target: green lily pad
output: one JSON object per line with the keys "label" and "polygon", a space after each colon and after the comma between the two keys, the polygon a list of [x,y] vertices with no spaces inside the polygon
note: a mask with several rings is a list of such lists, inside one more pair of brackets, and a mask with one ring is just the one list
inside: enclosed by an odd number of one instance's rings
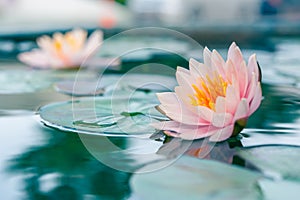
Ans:
{"label": "green lily pad", "polygon": [[269,200],[273,200],[292,199],[299,199],[300,193],[300,183],[298,182],[289,181],[285,180],[272,181],[267,179],[264,179],[259,181],[259,185],[264,195],[264,199]]}
{"label": "green lily pad", "polygon": [[8,70],[2,70],[0,74],[0,93],[3,94],[27,93],[33,92],[41,89],[49,87],[52,83],[48,80],[46,80],[44,76],[43,76],[38,72],[31,70],[12,69]]}
{"label": "green lily pad", "polygon": [[264,173],[265,175],[275,179],[286,179],[300,181],[300,161],[299,157],[300,153],[300,147],[292,146],[271,145],[269,146],[262,146],[245,148],[238,150],[238,155],[244,159],[249,162]]}
{"label": "green lily pad", "polygon": [[90,79],[72,80],[67,80],[59,81],[54,84],[54,88],[59,92],[70,95],[75,96],[87,96],[106,95],[110,95],[116,91],[114,90],[118,90],[118,93],[123,92],[128,93],[128,91],[145,92],[161,92],[173,90],[176,85],[176,81],[174,77],[167,76],[148,74],[133,73],[129,73],[124,75],[105,75]]}
{"label": "green lily pad", "polygon": [[0,67],[0,94],[13,94],[28,93],[32,93],[44,89],[49,88],[53,82],[64,80],[73,80],[77,77],[78,79],[89,80],[92,78],[96,78],[96,75],[92,71],[84,70],[77,76],[78,71],[76,70],[38,70],[27,68],[16,68],[16,66],[9,66],[9,69]]}
{"label": "green lily pad", "polygon": [[141,98],[135,97],[129,98],[125,96],[120,96],[88,98],[83,98],[73,101],[61,102],[47,105],[39,109],[39,114],[42,121],[45,125],[65,131],[80,133],[113,136],[126,136],[130,135],[137,136],[143,136],[147,137],[157,131],[149,124],[165,118],[154,108],[158,103],[152,94],[147,98]]}
{"label": "green lily pad", "polygon": [[105,90],[105,89],[99,86],[97,81],[75,81],[77,82],[71,81],[61,81],[54,84],[56,91],[66,94],[74,96],[90,96],[103,95]]}
{"label": "green lily pad", "polygon": [[124,82],[124,86],[125,85],[127,84],[130,88],[138,90],[147,91],[164,92],[173,90],[174,88],[177,84],[176,79],[173,77],[158,75],[134,74],[130,74],[128,75],[124,75],[123,79],[120,81]]}
{"label": "green lily pad", "polygon": [[133,190],[133,193],[141,199],[171,199],[175,200],[180,199],[211,199],[209,200],[218,199],[262,199],[262,195],[256,181],[261,178],[260,174],[238,167],[224,164],[219,162],[208,160],[202,160],[187,156],[183,156],[173,164],[153,173],[135,174],[131,179],[131,186]]}

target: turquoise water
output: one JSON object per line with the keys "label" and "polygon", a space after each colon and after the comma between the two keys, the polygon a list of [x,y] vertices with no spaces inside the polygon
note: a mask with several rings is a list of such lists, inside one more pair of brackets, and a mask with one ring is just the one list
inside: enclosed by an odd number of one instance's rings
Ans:
{"label": "turquoise water", "polygon": [[[274,39],[275,51],[269,51],[253,49],[242,49],[246,57],[255,52],[263,72],[263,94],[264,98],[261,106],[249,120],[247,127],[238,138],[214,145],[208,155],[201,154],[202,141],[189,142],[165,138],[161,134],[153,135],[149,138],[119,137],[108,137],[65,132],[47,127],[40,123],[35,113],[39,107],[57,101],[72,100],[70,96],[55,91],[52,83],[62,80],[72,80],[75,72],[67,72],[67,76],[58,76],[52,74],[50,78],[39,80],[35,74],[36,79],[29,85],[23,82],[22,76],[17,76],[14,80],[19,82],[17,86],[8,85],[16,92],[3,92],[0,99],[0,122],[1,126],[0,143],[0,189],[1,199],[138,199],[142,199],[137,192],[132,190],[130,183],[132,173],[149,165],[168,160],[170,165],[184,153],[194,157],[200,157],[248,168],[252,171],[265,173],[260,169],[251,167],[249,163],[236,155],[237,149],[234,147],[251,147],[259,145],[287,145],[300,146],[300,69],[300,40],[290,40]],[[16,66],[13,62],[0,66],[5,69],[17,68],[20,74],[38,73],[23,69],[24,66]],[[112,82],[105,85],[105,95],[112,95]],[[138,91],[136,95],[147,96],[153,87]],[[134,80],[131,84],[124,86],[125,93],[131,90]],[[119,77],[119,75],[114,75],[113,82]],[[0,80],[2,84],[13,84]],[[294,162],[288,159],[284,162]],[[165,166],[161,164],[157,169]],[[2,71],[3,78],[6,72]]]}

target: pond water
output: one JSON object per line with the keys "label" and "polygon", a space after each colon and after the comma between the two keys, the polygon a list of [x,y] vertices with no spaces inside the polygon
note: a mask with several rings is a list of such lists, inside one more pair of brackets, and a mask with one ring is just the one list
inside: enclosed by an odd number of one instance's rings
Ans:
{"label": "pond water", "polygon": [[[81,98],[68,96],[66,92],[57,91],[53,84],[62,81],[72,81],[76,75],[76,71],[67,71],[63,73],[38,71],[30,70],[14,62],[1,64],[0,81],[0,122],[1,126],[0,143],[0,193],[1,199],[142,199],[151,199],[153,191],[159,195],[166,197],[175,195],[177,199],[182,199],[180,195],[190,195],[191,199],[202,196],[208,199],[237,199],[239,195],[245,194],[244,199],[267,199],[280,198],[282,193],[285,197],[294,198],[300,186],[299,166],[300,128],[300,55],[300,39],[273,39],[275,50],[241,49],[246,57],[255,52],[263,72],[263,100],[261,106],[249,120],[247,125],[238,138],[215,144],[209,144],[204,139],[191,142],[168,138],[160,134],[144,134],[142,128],[138,138],[131,135],[117,135],[113,137],[99,136],[99,134],[83,134],[95,129],[91,127],[79,134],[75,133],[77,129],[67,124],[60,124],[51,128],[44,126],[36,113],[39,107],[58,101],[73,100],[80,103]],[[151,85],[143,85],[143,79],[148,83],[152,76],[136,74],[149,72],[149,65],[146,70],[135,72],[126,78],[115,71],[103,74],[103,83],[99,83],[104,90],[100,95],[108,96],[115,95],[115,90],[123,96],[129,94],[138,99],[149,99],[155,105],[155,92],[163,90],[171,90],[175,83],[172,77],[156,77],[155,81],[168,86],[164,88]],[[122,114],[122,118],[131,117],[138,121],[142,120],[142,125],[146,127],[145,121],[147,116],[139,117],[142,105],[133,103],[132,111]],[[53,127],[53,122],[66,120],[70,115],[63,109],[58,109],[53,113],[58,113],[56,118],[52,116],[52,123],[45,124]],[[88,71],[82,73],[82,80],[97,80],[97,74]],[[207,185],[216,188],[191,188],[193,184],[204,184],[209,180]],[[90,116],[85,110],[81,110],[77,116]],[[134,62],[123,63],[127,71]],[[127,126],[128,130],[136,133],[134,126]],[[94,118],[85,118],[90,126]],[[170,76],[174,70],[161,72]],[[144,86],[136,91],[136,85]],[[223,180],[222,184],[217,184],[218,179]],[[238,187],[240,183],[248,186]],[[215,161],[229,164],[220,164]],[[131,122],[124,121],[126,125]],[[140,175],[133,174],[138,171]],[[219,49],[224,54],[225,50]]]}

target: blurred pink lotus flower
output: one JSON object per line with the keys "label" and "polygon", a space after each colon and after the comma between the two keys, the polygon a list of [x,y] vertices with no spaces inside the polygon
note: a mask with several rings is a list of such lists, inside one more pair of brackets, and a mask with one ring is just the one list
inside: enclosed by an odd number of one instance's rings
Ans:
{"label": "blurred pink lotus flower", "polygon": [[248,117],[258,109],[262,100],[261,77],[260,71],[255,54],[251,55],[248,61],[248,67],[244,60],[241,52],[238,46],[233,42],[228,51],[226,63],[216,50],[211,51],[206,47],[203,52],[204,64],[200,63],[193,59],[189,60],[189,70],[181,67],[177,68],[176,76],[179,86],[175,87],[175,92],[157,93],[158,98],[161,104],[156,108],[172,120],[170,121],[164,121],[154,124],[157,129],[164,130],[165,134],[175,137],[179,137],[188,140],[203,138],[208,137],[210,141],[223,141],[234,135],[236,135],[245,127]]}
{"label": "blurred pink lotus flower", "polygon": [[49,36],[43,36],[37,39],[37,44],[40,49],[35,49],[30,52],[26,52],[18,54],[18,59],[28,65],[33,67],[40,68],[50,68],[59,69],[74,68],[79,67],[86,58],[92,54],[101,43],[103,38],[103,35],[101,31],[97,31],[93,32],[87,40],[87,31],[80,29],[75,29],[63,35],[64,34],[59,33],[55,33],[51,39]]}

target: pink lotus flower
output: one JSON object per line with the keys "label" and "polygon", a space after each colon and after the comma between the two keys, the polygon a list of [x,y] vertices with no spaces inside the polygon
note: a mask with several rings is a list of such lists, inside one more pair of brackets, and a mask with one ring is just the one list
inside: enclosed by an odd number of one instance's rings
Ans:
{"label": "pink lotus flower", "polygon": [[87,32],[81,29],[75,29],[75,30],[68,32],[64,35],[60,33],[55,33],[51,39],[49,36],[43,36],[37,39],[37,43],[40,49],[35,49],[30,52],[26,52],[18,54],[18,59],[23,62],[30,66],[40,68],[53,68],[58,69],[79,67],[86,58],[101,44],[103,35],[101,31],[95,31],[87,40]]}
{"label": "pink lotus flower", "polygon": [[160,104],[157,109],[171,119],[171,121],[164,121],[153,125],[158,129],[163,130],[168,135],[189,140],[209,137],[209,141],[223,141],[230,137],[239,133],[245,126],[248,118],[260,105],[262,98],[262,91],[260,81],[260,70],[256,60],[256,54],[251,55],[248,61],[248,67],[244,60],[241,52],[238,46],[233,42],[228,51],[226,63],[216,50],[211,51],[207,48],[204,49],[204,64],[200,63],[193,59],[189,60],[189,70],[181,67],[177,68],[176,76],[179,86],[175,87],[175,92],[157,93]]}

